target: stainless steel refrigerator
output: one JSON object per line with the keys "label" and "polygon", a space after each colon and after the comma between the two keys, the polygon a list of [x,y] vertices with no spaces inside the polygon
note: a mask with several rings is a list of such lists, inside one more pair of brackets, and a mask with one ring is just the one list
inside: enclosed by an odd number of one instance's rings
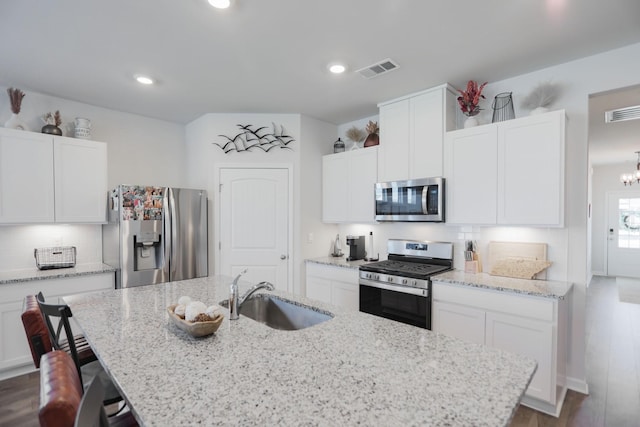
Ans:
{"label": "stainless steel refrigerator", "polygon": [[103,262],[116,268],[116,288],[123,288],[208,276],[207,216],[207,194],[205,190],[186,189],[166,187],[131,185],[121,185],[109,193],[108,208],[108,224],[103,225]]}

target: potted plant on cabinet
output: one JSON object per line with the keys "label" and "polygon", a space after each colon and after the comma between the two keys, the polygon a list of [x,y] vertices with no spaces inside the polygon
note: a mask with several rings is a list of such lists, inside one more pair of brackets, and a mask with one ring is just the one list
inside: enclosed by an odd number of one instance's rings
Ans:
{"label": "potted plant on cabinet", "polygon": [[477,82],[470,80],[467,85],[466,91],[457,90],[460,95],[457,99],[462,112],[467,118],[464,124],[464,128],[472,127],[478,125],[478,121],[475,117],[481,110],[479,106],[479,102],[481,98],[484,99],[484,95],[482,95],[482,91],[487,84],[487,81],[479,86]]}

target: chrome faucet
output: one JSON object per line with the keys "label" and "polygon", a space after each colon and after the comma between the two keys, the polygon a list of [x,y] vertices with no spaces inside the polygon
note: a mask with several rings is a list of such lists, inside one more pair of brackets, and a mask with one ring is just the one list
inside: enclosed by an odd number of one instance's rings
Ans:
{"label": "chrome faucet", "polygon": [[237,320],[239,317],[239,310],[242,305],[252,294],[261,289],[265,289],[270,291],[274,291],[274,286],[268,282],[261,282],[255,285],[245,292],[242,296],[238,297],[238,287],[237,283],[239,279],[247,270],[247,268],[235,277],[235,278],[230,286],[229,309],[230,315],[230,320]]}

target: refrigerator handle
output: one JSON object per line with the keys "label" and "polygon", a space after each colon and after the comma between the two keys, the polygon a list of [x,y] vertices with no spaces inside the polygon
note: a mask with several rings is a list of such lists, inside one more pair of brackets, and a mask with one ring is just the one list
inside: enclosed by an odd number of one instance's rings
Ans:
{"label": "refrigerator handle", "polygon": [[165,261],[163,269],[163,272],[166,276],[166,281],[171,281],[171,266],[173,261],[172,258],[173,234],[173,217],[174,209],[173,196],[170,188],[165,188],[163,206],[163,222],[164,244],[164,255]]}

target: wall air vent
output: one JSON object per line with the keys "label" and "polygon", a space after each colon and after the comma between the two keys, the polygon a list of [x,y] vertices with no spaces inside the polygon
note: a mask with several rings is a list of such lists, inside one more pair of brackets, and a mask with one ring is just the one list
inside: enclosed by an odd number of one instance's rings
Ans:
{"label": "wall air vent", "polygon": [[605,112],[605,123],[609,123],[629,120],[640,119],[640,105],[622,108]]}
{"label": "wall air vent", "polygon": [[355,72],[359,73],[362,76],[368,79],[372,78],[377,76],[394,70],[400,67],[399,65],[391,59],[386,59],[379,62],[360,69]]}

